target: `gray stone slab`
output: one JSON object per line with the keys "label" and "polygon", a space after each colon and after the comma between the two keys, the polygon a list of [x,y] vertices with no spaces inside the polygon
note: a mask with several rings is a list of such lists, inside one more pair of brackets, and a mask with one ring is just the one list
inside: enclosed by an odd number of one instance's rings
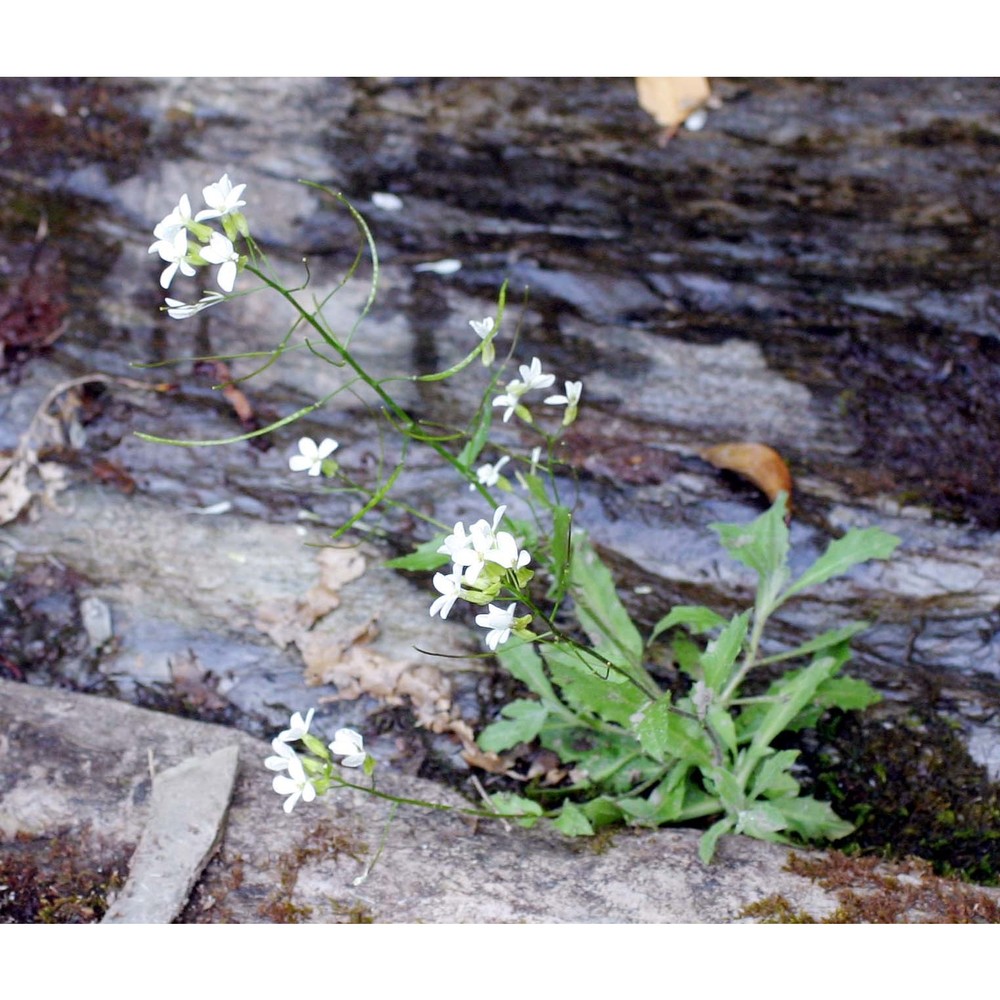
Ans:
{"label": "gray stone slab", "polygon": [[154,777],[149,818],[131,862],[129,880],[103,918],[104,923],[171,923],[181,912],[187,903],[191,890],[220,841],[238,766],[239,747],[235,743],[204,757],[191,758]]}

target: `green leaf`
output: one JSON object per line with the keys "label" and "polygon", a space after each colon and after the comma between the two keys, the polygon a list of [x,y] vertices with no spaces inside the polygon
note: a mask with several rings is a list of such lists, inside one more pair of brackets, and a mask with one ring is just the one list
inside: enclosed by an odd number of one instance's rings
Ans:
{"label": "green leaf", "polygon": [[562,833],[569,836],[588,836],[594,834],[594,829],[584,812],[571,801],[567,800],[563,804],[560,812],[553,822],[554,826]]}
{"label": "green leaf", "polygon": [[789,545],[788,529],[785,521],[787,496],[782,491],[769,510],[748,525],[716,523],[709,526],[718,534],[720,540],[731,556],[754,570],[762,577],[772,576],[785,568]]}
{"label": "green leaf", "polygon": [[849,624],[845,626],[827,631],[807,642],[790,650],[760,659],[756,662],[761,665],[800,657],[825,650],[842,642],[846,642],[851,638],[868,627],[870,623],[861,621]]}
{"label": "green leaf", "polygon": [[561,505],[556,505],[551,513],[553,526],[550,547],[552,561],[551,572],[553,580],[546,598],[554,602],[559,602],[564,594],[568,583],[572,549],[571,534],[572,516],[569,509]]}
{"label": "green leaf", "polygon": [[441,534],[421,544],[412,552],[407,555],[389,560],[384,564],[391,568],[419,572],[424,572],[436,569],[450,561],[448,553],[440,553],[436,550],[443,544],[445,535]]}
{"label": "green leaf", "polygon": [[649,698],[620,674],[614,672],[599,658],[589,651],[559,643],[543,646],[543,655],[554,683],[560,688],[564,701],[579,711],[591,713],[607,721],[628,727],[632,715],[649,702]]}
{"label": "green leaf", "polygon": [[712,748],[710,739],[696,721],[680,716],[672,708],[668,692],[643,711],[643,717],[635,728],[643,751],[660,762],[675,758],[700,766],[710,766],[712,762]]}
{"label": "green leaf", "polygon": [[741,652],[748,627],[750,611],[736,616],[729,622],[716,639],[710,641],[700,659],[700,663],[706,685],[714,691],[721,692],[732,672],[732,668]]}
{"label": "green leaf", "polygon": [[706,865],[712,861],[719,838],[730,831],[733,827],[735,822],[733,818],[728,816],[719,820],[706,830],[699,840],[699,859]]}
{"label": "green leaf", "polygon": [[758,767],[752,783],[749,798],[753,800],[763,796],[771,798],[798,794],[800,785],[789,772],[800,753],[796,750],[786,750],[777,752],[765,758]]}
{"label": "green leaf", "polygon": [[726,708],[718,704],[712,706],[707,713],[706,722],[716,734],[724,746],[732,756],[736,754],[738,741],[735,724],[732,716]]}
{"label": "green leaf", "polygon": [[700,634],[725,625],[727,621],[724,617],[704,606],[683,605],[674,607],[669,613],[658,621],[650,636],[650,642],[670,628],[682,625],[693,633]]}
{"label": "green leaf", "polygon": [[787,828],[790,824],[783,812],[773,803],[761,803],[755,804],[752,808],[741,811],[736,824],[736,832],[759,839],[775,842],[786,842],[786,838],[780,836],[779,832]]}
{"label": "green leaf", "polygon": [[581,806],[582,811],[595,829],[618,823],[623,817],[623,813],[615,799],[602,795],[588,801]]}
{"label": "green leaf", "polygon": [[489,796],[489,801],[499,815],[513,818],[523,827],[532,827],[543,813],[542,807],[536,802],[509,792],[498,792]]}
{"label": "green leaf", "polygon": [[834,840],[846,836],[854,830],[854,825],[838,817],[828,802],[820,801],[810,796],[773,799],[770,804],[781,812],[787,822],[788,827],[807,840],[825,839]]}
{"label": "green leaf", "polygon": [[597,651],[624,668],[633,676],[645,673],[642,666],[644,645],[641,635],[631,620],[617,593],[612,575],[584,534],[576,533],[573,537],[573,550],[570,562],[570,578],[578,619]]}
{"label": "green leaf", "polygon": [[672,639],[671,648],[675,662],[679,670],[692,679],[696,681],[701,679],[700,659],[702,651],[698,645],[684,635],[677,635]]}
{"label": "green leaf", "polygon": [[548,710],[545,705],[538,701],[522,700],[514,701],[504,706],[501,712],[502,718],[488,725],[477,737],[477,743],[484,751],[500,752],[523,742],[529,742],[537,736],[545,722],[548,715]]}
{"label": "green leaf", "polygon": [[888,558],[899,544],[899,538],[876,527],[864,529],[852,529],[841,538],[831,542],[825,553],[792,584],[782,596],[783,601],[794,594],[846,572],[854,566],[869,560]]}
{"label": "green leaf", "polygon": [[811,700],[820,684],[841,666],[833,656],[826,656],[818,659],[794,676],[782,678],[781,690],[775,701],[768,706],[754,733],[748,760],[755,761],[760,758],[773,741]]}
{"label": "green leaf", "polygon": [[533,643],[527,642],[522,643],[508,642],[498,649],[497,656],[502,668],[528,688],[545,702],[554,705],[559,705],[560,701],[549,681],[544,668],[542,659],[537,652]]}

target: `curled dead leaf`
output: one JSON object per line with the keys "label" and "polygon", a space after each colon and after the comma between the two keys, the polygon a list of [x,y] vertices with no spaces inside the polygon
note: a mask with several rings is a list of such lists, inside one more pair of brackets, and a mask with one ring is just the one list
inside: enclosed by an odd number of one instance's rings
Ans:
{"label": "curled dead leaf", "polygon": [[778,452],[766,445],[752,442],[730,442],[713,446],[700,452],[700,457],[717,468],[737,473],[755,485],[773,502],[782,491],[788,495],[790,501],[792,489],[792,477],[787,465]]}

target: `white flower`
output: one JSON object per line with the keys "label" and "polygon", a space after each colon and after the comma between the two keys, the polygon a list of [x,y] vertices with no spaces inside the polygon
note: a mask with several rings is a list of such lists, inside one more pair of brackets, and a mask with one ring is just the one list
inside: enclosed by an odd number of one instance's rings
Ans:
{"label": "white flower", "polygon": [[531,557],[527,551],[519,551],[515,539],[508,531],[495,532],[493,548],[485,556],[486,561],[492,562],[506,569],[519,569],[527,565]]}
{"label": "white flower", "polygon": [[300,797],[306,802],[314,801],[316,792],[311,780],[306,775],[302,764],[297,756],[288,757],[288,775],[279,774],[274,777],[272,784],[273,790],[279,794],[289,796],[282,806],[285,812],[290,814]]}
{"label": "white flower", "polygon": [[450,574],[436,573],[433,578],[433,585],[441,594],[432,604],[429,612],[432,617],[440,611],[441,619],[446,619],[454,603],[461,594],[462,584],[461,572],[454,571]]}
{"label": "white flower", "polygon": [[503,422],[508,422],[518,406],[522,405],[521,402],[521,397],[527,390],[525,386],[518,380],[513,380],[507,384],[505,393],[494,398],[492,402],[492,406],[504,406],[506,409],[503,415]]}
{"label": "white flower", "polygon": [[576,406],[579,402],[582,390],[582,381],[565,381],[565,395],[555,395],[547,397],[543,402],[548,405],[561,405]]}
{"label": "white flower", "polygon": [[492,364],[495,359],[495,350],[492,339],[489,339],[490,335],[494,330],[495,322],[492,317],[487,317],[482,320],[470,320],[469,323],[478,337],[482,340],[486,341],[483,348],[482,355],[482,361],[485,366]]}
{"label": "white flower", "polygon": [[317,476],[321,474],[323,460],[339,447],[338,442],[326,437],[318,446],[310,437],[303,437],[298,441],[299,454],[292,456],[289,460],[289,466],[292,471],[307,471],[310,476]]}
{"label": "white flower", "polygon": [[476,624],[489,630],[485,640],[488,647],[495,651],[498,645],[503,644],[509,638],[514,621],[514,610],[517,604],[512,601],[505,610],[490,603],[488,613],[476,615]]}
{"label": "white flower", "polygon": [[[520,365],[519,370],[524,387],[520,394],[525,393],[534,389],[547,388],[555,382],[555,375],[542,373],[540,360],[533,356],[530,366]],[[508,393],[512,387],[507,385]]]}
{"label": "white flower", "polygon": [[456,554],[463,551],[471,546],[471,537],[466,535],[463,523],[462,521],[456,523],[452,534],[446,537],[444,542],[437,550],[438,553],[447,554],[452,560],[456,560]]}
{"label": "white flower", "polygon": [[578,406],[582,390],[582,381],[565,381],[565,395],[555,395],[545,398],[544,403],[550,405],[566,405],[566,410],[562,422],[564,426],[568,426],[574,422],[577,416]]}
{"label": "white flower", "polygon": [[165,301],[167,306],[167,312],[170,317],[177,319],[183,319],[188,318],[202,310],[225,300],[225,296],[220,293],[212,292],[207,292],[198,303],[188,304],[181,301],[167,297]]}
{"label": "white flower", "polygon": [[[484,486],[491,487],[497,485],[500,477],[500,470],[506,463],[510,461],[509,456],[504,456],[494,464],[484,464],[477,469],[477,479],[478,483]],[[475,489],[476,484],[470,483],[470,489]]]}
{"label": "white flower", "polygon": [[209,263],[221,265],[217,277],[219,285],[225,292],[232,292],[237,274],[237,267],[240,257],[229,238],[220,233],[213,232],[209,245],[202,247],[200,252],[203,259]]}
{"label": "white flower", "polygon": [[170,263],[161,275],[160,284],[165,289],[169,288],[170,284],[178,269],[186,276],[194,276],[195,270],[185,258],[187,254],[187,233],[185,229],[178,229],[170,239],[159,239],[148,248],[149,253],[157,252],[161,259]]}
{"label": "white flower", "polygon": [[199,221],[215,218],[221,218],[227,215],[236,213],[239,208],[247,203],[239,198],[247,185],[243,184],[233,187],[226,172],[218,182],[206,186],[203,190],[203,196],[206,203],[209,207],[197,213],[194,220]]}
{"label": "white flower", "polygon": [[496,549],[496,529],[506,510],[506,505],[501,505],[495,511],[492,525],[483,518],[471,526],[469,535],[470,545],[466,549],[458,551],[453,557],[456,568],[466,566],[462,579],[470,586],[475,583],[490,556]]}
{"label": "white flower", "polygon": [[280,771],[288,769],[290,759],[297,757],[295,752],[288,743],[284,741],[279,737],[275,737],[272,742],[273,755],[265,758],[264,764],[269,770]]}
{"label": "white flower", "polygon": [[178,231],[185,230],[188,222],[192,221],[190,203],[188,197],[185,193],[180,199],[178,205],[153,228],[154,235],[160,240],[172,240]]}
{"label": "white flower", "polygon": [[275,740],[285,743],[293,742],[301,739],[308,731],[315,712],[315,708],[310,708],[307,713],[304,719],[299,712],[294,712],[290,719],[290,728],[282,731]]}
{"label": "white flower", "polygon": [[356,767],[363,765],[367,755],[363,748],[363,737],[353,729],[343,728],[335,732],[334,739],[328,746],[332,754],[345,756],[341,762],[341,766]]}

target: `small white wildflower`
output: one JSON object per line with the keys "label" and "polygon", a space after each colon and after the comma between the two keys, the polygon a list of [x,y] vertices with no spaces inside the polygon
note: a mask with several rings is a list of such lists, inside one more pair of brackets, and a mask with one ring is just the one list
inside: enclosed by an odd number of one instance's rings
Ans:
{"label": "small white wildflower", "polygon": [[[503,456],[494,464],[485,464],[479,467],[476,472],[478,484],[489,487],[496,486],[500,478],[500,470],[506,463],[510,461],[509,456]],[[469,489],[476,489],[476,484],[470,483]]]}
{"label": "small white wildflower", "polygon": [[169,266],[163,271],[160,281],[161,287],[165,289],[169,288],[170,284],[178,269],[186,276],[191,276],[195,275],[195,269],[186,259],[188,251],[187,244],[187,232],[183,228],[178,230],[168,239],[159,239],[149,247],[148,253],[156,252]]}
{"label": "small white wildflower", "polygon": [[296,757],[295,751],[291,748],[289,744],[276,736],[272,741],[273,755],[264,759],[264,766],[270,770],[279,771],[288,770],[290,759]]}
{"label": "small white wildflower", "polygon": [[308,732],[315,712],[315,708],[310,708],[304,718],[299,712],[293,713],[290,719],[290,727],[279,734],[276,740],[285,743],[289,743],[302,739]]}
{"label": "small white wildflower", "polygon": [[577,415],[579,402],[582,391],[582,381],[565,381],[565,394],[549,396],[543,402],[548,405],[566,405],[566,410],[562,422],[564,426],[568,426],[575,421]]}
{"label": "small white wildflower", "polygon": [[307,471],[310,476],[317,476],[321,474],[323,460],[339,447],[338,442],[326,437],[318,446],[310,437],[303,437],[298,441],[299,454],[292,456],[289,460],[289,466],[292,471]]}
{"label": "small white wildflower", "polygon": [[494,534],[494,544],[491,550],[486,553],[485,560],[499,565],[505,569],[520,569],[527,565],[531,558],[529,553],[525,550],[519,551],[513,535],[505,531],[499,531]]}
{"label": "small white wildflower", "polygon": [[481,356],[483,365],[488,366],[492,364],[495,359],[495,349],[492,338],[489,337],[493,331],[496,323],[492,317],[487,317],[482,320],[470,320],[469,323],[480,340],[485,341]]}
{"label": "small white wildflower", "polygon": [[345,756],[340,765],[348,767],[357,767],[363,765],[367,755],[363,748],[363,737],[353,729],[341,728],[334,735],[334,739],[329,745],[330,752],[339,756]]}
{"label": "small white wildflower", "polygon": [[240,200],[240,196],[246,187],[246,184],[240,184],[234,188],[226,172],[218,182],[206,186],[203,190],[203,196],[208,208],[198,212],[195,217],[196,221],[223,217],[227,215],[236,214],[238,209],[246,204],[245,200]]}
{"label": "small white wildflower", "polygon": [[311,780],[306,775],[302,764],[297,756],[288,757],[288,775],[279,774],[274,777],[272,784],[273,790],[278,794],[288,796],[283,805],[285,813],[291,813],[300,798],[307,803],[315,800],[316,792]]}
{"label": "small white wildflower", "polygon": [[188,304],[169,297],[165,298],[168,316],[177,319],[185,319],[209,307],[225,300],[225,295],[215,292],[207,292],[198,303]]}
{"label": "small white wildflower", "polygon": [[461,594],[462,586],[462,576],[460,571],[454,571],[450,574],[435,573],[433,580],[433,585],[440,595],[432,604],[429,612],[432,617],[440,612],[441,619],[446,619],[453,605]]}
{"label": "small white wildflower", "polygon": [[221,265],[217,276],[219,286],[226,292],[232,292],[235,283],[240,256],[235,250],[233,244],[229,238],[220,233],[212,233],[209,245],[202,247],[200,252],[203,259],[209,263]]}
{"label": "small white wildflower", "polygon": [[[519,365],[519,371],[524,387],[520,394],[536,389],[547,388],[555,382],[555,375],[550,373],[543,373],[541,369],[541,362],[537,357],[533,357],[530,365]],[[510,385],[507,390],[510,391]]]}
{"label": "small white wildflower", "polygon": [[523,406],[521,398],[528,388],[518,380],[513,380],[506,385],[505,393],[493,398],[492,407],[502,406],[506,408],[502,418],[504,423],[508,421],[518,407]]}
{"label": "small white wildflower", "polygon": [[186,230],[187,224],[192,221],[190,202],[187,195],[183,194],[180,199],[178,205],[153,228],[154,235],[160,240],[172,240],[178,231]]}
{"label": "small white wildflower", "polygon": [[509,637],[513,626],[516,603],[511,602],[505,610],[493,604],[489,604],[488,613],[476,615],[476,624],[489,630],[485,638],[486,644],[490,649],[495,651],[498,645],[505,643]]}

